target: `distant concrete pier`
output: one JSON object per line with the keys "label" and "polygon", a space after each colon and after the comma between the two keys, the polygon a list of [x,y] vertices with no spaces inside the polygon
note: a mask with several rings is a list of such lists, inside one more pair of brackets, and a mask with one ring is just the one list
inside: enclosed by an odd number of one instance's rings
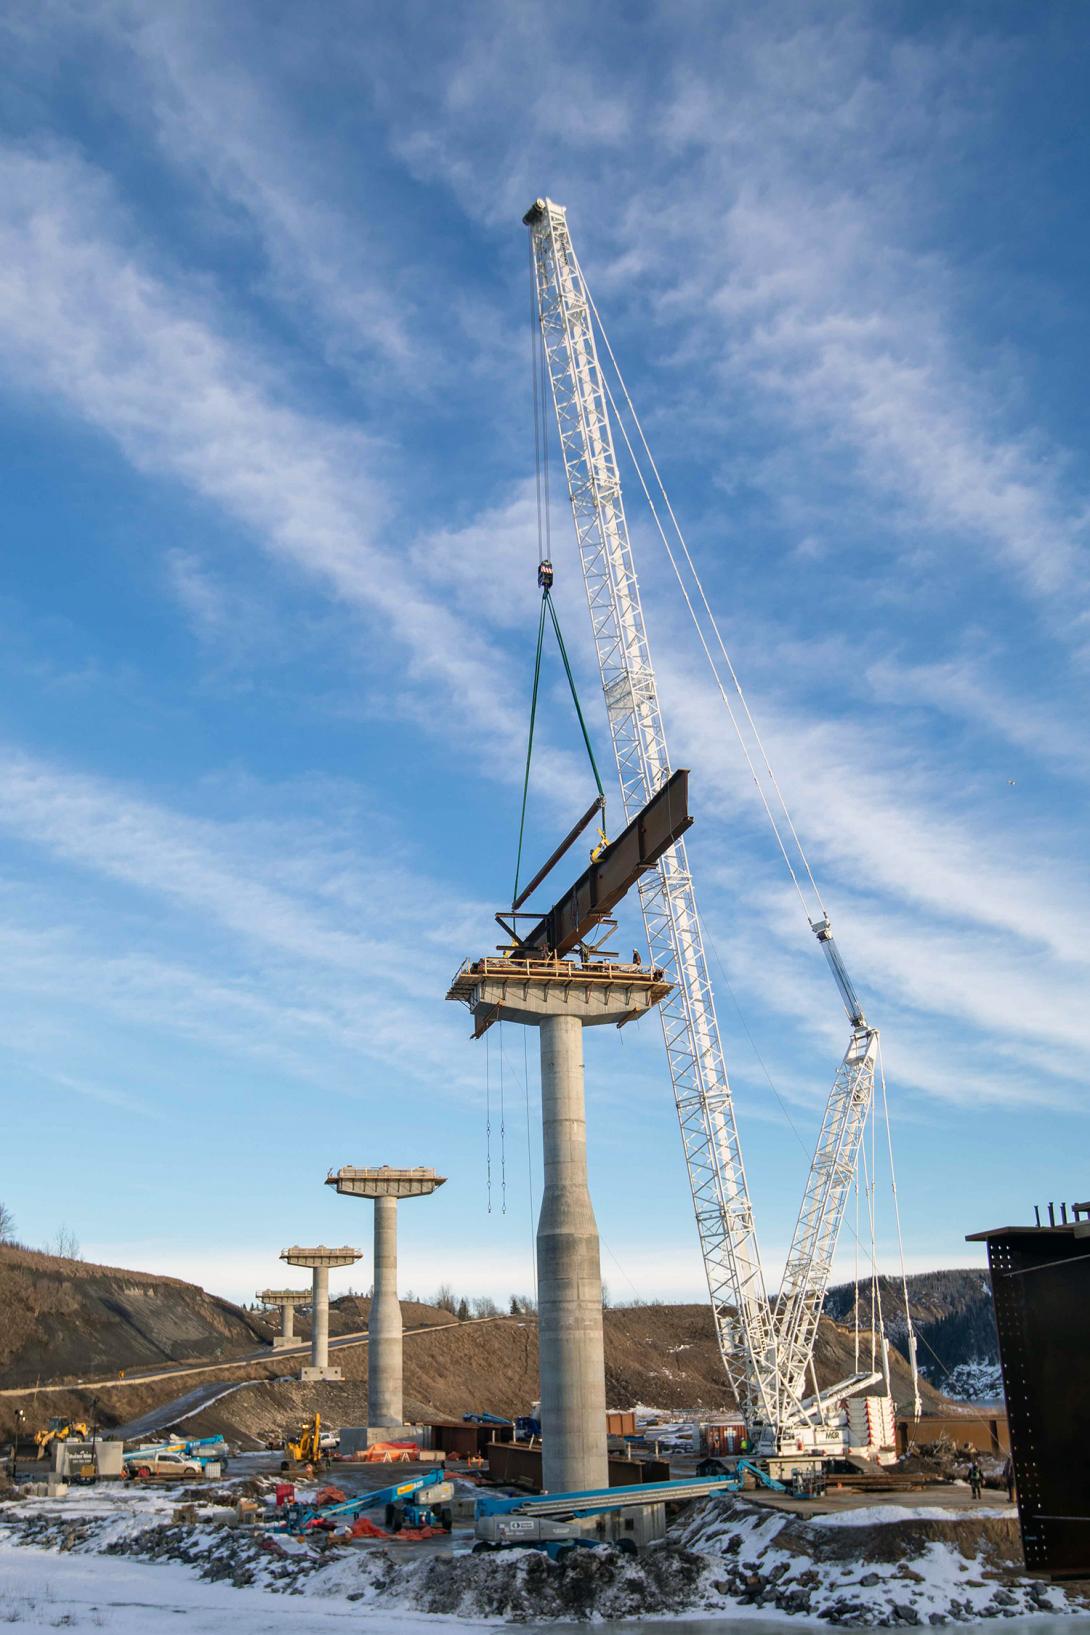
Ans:
{"label": "distant concrete pier", "polygon": [[328,1286],[329,1270],[353,1264],[361,1258],[362,1251],[346,1246],[331,1248],[325,1246],[305,1247],[295,1246],[281,1252],[280,1258],[290,1265],[309,1268],[312,1272],[311,1316],[312,1328],[310,1367],[302,1367],[300,1378],[304,1380],[341,1380],[341,1369],[329,1366],[328,1335],[329,1313]]}
{"label": "distant concrete pier", "polygon": [[272,1338],[273,1349],[280,1349],[295,1345],[294,1318],[295,1307],[308,1305],[312,1297],[311,1290],[275,1290],[257,1291],[256,1298],[265,1308],[276,1308],[280,1310],[281,1332]]}
{"label": "distant concrete pier", "polygon": [[433,1168],[398,1169],[387,1166],[371,1168],[348,1166],[330,1172],[325,1181],[343,1195],[374,1200],[374,1283],[368,1323],[368,1421],[370,1429],[399,1428],[404,1425],[403,1390],[403,1327],[397,1288],[397,1207],[400,1200],[429,1195],[446,1182]]}
{"label": "distant concrete pier", "polygon": [[640,966],[584,965],[547,957],[539,959],[485,959],[463,968],[447,996],[469,1004],[478,1034],[499,1019],[539,1028],[543,1127],[544,1189],[537,1231],[537,1251],[543,1486],[548,1493],[608,1487],[604,1350],[599,1240],[588,1183],[582,1031],[585,1026],[626,1021],[650,1010],[670,990],[660,973]]}

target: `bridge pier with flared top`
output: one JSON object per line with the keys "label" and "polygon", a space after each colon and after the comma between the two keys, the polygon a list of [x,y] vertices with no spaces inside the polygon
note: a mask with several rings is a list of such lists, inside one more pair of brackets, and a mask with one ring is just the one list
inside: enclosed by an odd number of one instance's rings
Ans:
{"label": "bridge pier with flared top", "polygon": [[280,1258],[290,1265],[309,1268],[312,1272],[311,1315],[311,1364],[301,1369],[300,1377],[303,1381],[339,1380],[343,1377],[340,1369],[329,1365],[328,1333],[329,1327],[328,1277],[330,1269],[352,1265],[361,1258],[361,1251],[347,1246],[338,1248],[294,1246],[281,1252]]}
{"label": "bridge pier with flared top", "polygon": [[609,1486],[600,1252],[587,1172],[583,1029],[589,1025],[625,1022],[650,1010],[670,989],[659,972],[638,966],[582,965],[549,958],[523,961],[484,959],[460,972],[447,997],[467,1003],[474,1016],[477,1035],[497,1019],[538,1026],[541,1070],[544,1189],[537,1231],[537,1253],[543,1485],[545,1492],[578,1491]]}
{"label": "bridge pier with flared top", "polygon": [[368,1325],[368,1430],[400,1429],[404,1424],[403,1393],[403,1326],[397,1290],[397,1211],[400,1200],[429,1195],[446,1181],[432,1169],[361,1168],[347,1165],[327,1176],[326,1184],[334,1186],[340,1195],[373,1199],[374,1205],[374,1280]]}
{"label": "bridge pier with flared top", "polygon": [[312,1297],[311,1291],[303,1290],[268,1290],[257,1292],[256,1298],[265,1308],[279,1308],[281,1320],[281,1332],[272,1339],[273,1350],[293,1347],[296,1343],[294,1328],[294,1313],[296,1306],[308,1305]]}

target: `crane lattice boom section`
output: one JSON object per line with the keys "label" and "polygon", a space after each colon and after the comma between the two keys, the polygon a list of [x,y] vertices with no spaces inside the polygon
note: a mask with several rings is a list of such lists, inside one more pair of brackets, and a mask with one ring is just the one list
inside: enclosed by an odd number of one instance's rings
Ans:
{"label": "crane lattice boom section", "polygon": [[798,1406],[806,1391],[806,1378],[840,1228],[855,1171],[859,1145],[873,1098],[878,1039],[877,1030],[862,1028],[854,1030],[828,1099],[776,1307],[776,1327],[783,1395],[778,1422],[786,1429],[799,1420]]}
{"label": "crane lattice boom section", "polygon": [[[670,764],[623,504],[617,461],[589,307],[563,210],[547,201],[531,225],[540,325],[626,819],[631,819],[670,777]],[[754,1418],[770,1419],[779,1393],[771,1318],[691,876],[681,840],[640,882],[640,897],[651,959],[675,985],[659,1007],[721,1353],[738,1400]]]}
{"label": "crane lattice boom section", "polygon": [[[824,919],[811,923],[822,940],[852,1023],[852,1039],[833,1083],[776,1307],[769,1304],[686,848],[680,839],[640,881],[639,892],[651,959],[674,985],[659,1008],[721,1355],[746,1421],[769,1429],[774,1446],[783,1434],[819,1419],[823,1407],[807,1394],[806,1380],[835,1248],[873,1095],[878,1035],[866,1022]],[[539,322],[626,819],[631,820],[670,778],[670,764],[624,508],[606,386],[601,372],[590,302],[562,207],[541,199],[528,211]]]}

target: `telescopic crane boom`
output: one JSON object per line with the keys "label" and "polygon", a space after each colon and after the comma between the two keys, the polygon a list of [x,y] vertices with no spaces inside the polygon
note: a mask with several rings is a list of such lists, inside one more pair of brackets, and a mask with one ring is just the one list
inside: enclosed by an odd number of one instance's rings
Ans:
{"label": "telescopic crane boom", "polygon": [[[759,1451],[774,1453],[808,1427],[820,1439],[824,1403],[807,1386],[817,1325],[874,1085],[878,1033],[868,1026],[825,919],[810,922],[824,949],[851,1020],[851,1038],[830,1095],[776,1307],[769,1303],[685,842],[680,839],[640,881],[639,893],[651,959],[675,985],[659,1007],[721,1356]],[[670,777],[671,768],[625,512],[606,387],[598,358],[593,310],[561,205],[539,198],[523,218],[530,232],[539,325],[626,819],[634,817]],[[859,1374],[837,1387],[840,1396],[876,1381],[878,1374]]]}

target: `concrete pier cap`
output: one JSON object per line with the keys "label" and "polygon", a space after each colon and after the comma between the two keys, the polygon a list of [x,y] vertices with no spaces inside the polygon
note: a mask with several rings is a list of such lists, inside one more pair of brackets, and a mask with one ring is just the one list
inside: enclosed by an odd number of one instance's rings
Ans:
{"label": "concrete pier cap", "polygon": [[340,1195],[370,1199],[374,1202],[374,1284],[368,1323],[368,1427],[371,1432],[398,1430],[404,1425],[403,1388],[403,1326],[397,1290],[397,1206],[400,1201],[429,1195],[446,1182],[432,1167],[398,1168],[385,1165],[378,1167],[345,1166],[327,1175],[326,1184],[334,1187]]}
{"label": "concrete pier cap", "polygon": [[281,1315],[281,1333],[273,1337],[273,1350],[295,1345],[294,1322],[294,1311],[297,1306],[309,1305],[312,1298],[312,1290],[281,1290],[267,1289],[256,1293],[256,1299],[266,1308],[278,1308]]}
{"label": "concrete pier cap", "polygon": [[473,1015],[476,1038],[497,1020],[538,1027],[541,1074],[544,1186],[536,1240],[537,1251],[543,1486],[547,1492],[585,1491],[609,1486],[600,1250],[587,1173],[583,1027],[610,1023],[620,1026],[650,1011],[671,989],[661,970],[632,963],[570,961],[548,953],[535,957],[489,957],[462,965],[446,997],[466,1004]]}
{"label": "concrete pier cap", "polygon": [[311,1312],[312,1318],[311,1360],[310,1367],[302,1367],[301,1380],[341,1380],[341,1369],[328,1365],[328,1318],[329,1314],[328,1279],[330,1270],[351,1265],[362,1258],[362,1250],[348,1246],[335,1248],[319,1245],[313,1247],[293,1246],[282,1251],[279,1258],[292,1266],[309,1268],[312,1272]]}
{"label": "concrete pier cap", "polygon": [[388,1197],[401,1198],[429,1195],[447,1181],[430,1167],[396,1168],[384,1165],[379,1167],[343,1166],[340,1170],[328,1172],[325,1184],[334,1186],[339,1194],[371,1198]]}
{"label": "concrete pier cap", "polygon": [[620,1027],[650,1011],[672,989],[657,968],[609,963],[585,964],[548,956],[535,959],[489,957],[462,964],[446,997],[466,1004],[474,1018],[474,1033],[477,1038],[495,1021],[508,1021],[524,1025],[539,1025],[547,1017],[564,1015],[576,1018],[583,1027],[610,1024]]}

